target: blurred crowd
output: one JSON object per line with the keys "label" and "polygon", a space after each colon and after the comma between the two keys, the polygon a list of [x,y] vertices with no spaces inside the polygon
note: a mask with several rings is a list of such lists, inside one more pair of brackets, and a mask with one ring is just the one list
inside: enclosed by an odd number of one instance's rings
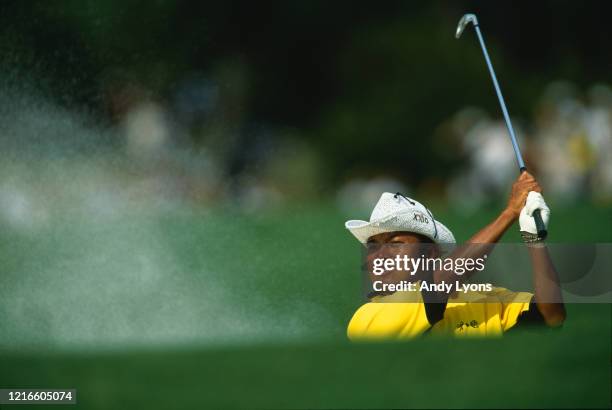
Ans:
{"label": "blurred crowd", "polygon": [[320,164],[312,147],[293,129],[281,129],[249,119],[249,112],[253,110],[249,96],[248,66],[238,58],[222,62],[208,75],[193,73],[182,80],[173,90],[169,98],[159,99],[152,98],[150,93],[128,82],[111,82],[107,90],[108,107],[117,129],[124,140],[126,154],[150,173],[175,174],[174,186],[180,178],[181,193],[186,199],[204,203],[227,202],[248,210],[282,202],[286,199],[300,199],[316,197],[319,183]]}
{"label": "blurred crowd", "polygon": [[[528,169],[538,177],[548,197],[564,203],[588,202],[609,203],[612,198],[612,89],[604,85],[593,85],[583,98],[574,85],[567,83],[554,83],[549,85],[538,103],[533,117],[530,122],[516,122],[516,131]],[[505,124],[501,119],[492,120],[478,110],[467,109],[458,113],[452,120],[452,125],[458,134],[462,135],[461,146],[463,153],[467,159],[465,168],[449,181],[448,194],[452,202],[468,207],[475,207],[492,196],[496,198],[508,192],[508,182],[517,176],[517,163],[512,150]]]}
{"label": "blurred crowd", "polygon": [[[320,196],[325,183],[317,154],[304,138],[291,138],[291,131],[281,131],[248,123],[240,109],[245,107],[245,82],[241,69],[232,69],[229,83],[240,86],[224,90],[219,84],[203,78],[191,78],[178,88],[173,105],[168,107],[145,98],[137,99],[125,108],[121,98],[115,104],[124,108],[119,123],[126,141],[126,151],[135,159],[158,158],[172,146],[176,147],[194,140],[203,142],[200,146],[203,153],[199,160],[209,164],[204,180],[197,185],[214,199],[230,198],[254,209],[260,205]],[[549,197],[567,203],[585,201],[608,203],[612,198],[612,88],[600,83],[589,88],[584,95],[573,84],[558,82],[549,85],[538,102],[532,118],[525,120],[515,119],[516,134],[529,170],[537,176]],[[501,114],[495,120],[479,108],[462,109],[435,131],[435,138],[452,143],[444,149],[455,150],[463,160],[462,167],[448,170],[443,193],[449,201],[462,207],[473,208],[507,195],[509,184],[517,176],[517,164]],[[415,191],[419,187],[407,187],[399,175],[381,175],[349,178],[337,192],[338,202],[348,204],[358,202],[371,203],[381,191]],[[197,133],[195,138],[180,135],[188,132]]]}
{"label": "blurred crowd", "polygon": [[[583,94],[575,85],[565,82],[557,82],[549,85],[538,102],[533,117],[528,119],[512,119],[521,151],[528,168],[538,179],[545,190],[546,198],[566,205],[583,202],[609,205],[612,201],[612,90],[608,85],[598,84],[591,87]],[[438,194],[450,206],[466,211],[473,211],[484,204],[497,202],[508,194],[510,184],[518,175],[518,165],[510,142],[508,130],[500,112],[494,120],[481,108],[467,107],[442,123],[434,133],[433,141],[439,141],[438,150],[451,152],[464,160],[459,168],[448,170],[447,178]],[[364,211],[371,207],[382,191],[401,191],[413,195],[423,194],[423,189],[404,185],[401,180],[393,177],[378,176],[370,179],[354,179],[342,187],[338,195],[338,203],[346,209],[359,207]]]}
{"label": "blurred crowd", "polygon": [[[247,212],[333,197],[343,210],[369,209],[383,190],[421,197],[423,186],[408,186],[401,176],[373,172],[369,175],[347,176],[339,186],[330,186],[326,164],[303,130],[277,128],[251,122],[246,116],[248,87],[245,68],[235,61],[221,70],[222,78],[193,75],[177,86],[172,98],[161,99],[132,82],[110,81],[105,92],[111,124],[102,130],[83,120],[79,114],[29,100],[6,113],[10,118],[4,125],[4,136],[20,142],[19,147],[41,146],[43,140],[71,136],[86,148],[68,156],[55,143],[33,156],[20,157],[19,151],[6,151],[0,182],[0,213],[6,222],[26,227],[51,218],[53,207],[95,217],[123,214],[126,210],[156,207],[216,206],[233,207]],[[515,120],[515,127],[528,168],[540,179],[547,198],[565,203],[592,202],[609,206],[612,198],[612,90],[606,85],[594,85],[583,93],[570,83],[552,83],[540,98],[532,118]],[[456,155],[462,159],[459,167],[445,170],[446,177],[435,192],[439,200],[466,211],[506,197],[511,181],[517,176],[517,168],[505,125],[500,115],[494,119],[478,108],[465,108],[441,123],[430,140],[448,155]],[[114,149],[99,149],[100,134],[112,135]],[[39,139],[27,139],[31,133]]]}

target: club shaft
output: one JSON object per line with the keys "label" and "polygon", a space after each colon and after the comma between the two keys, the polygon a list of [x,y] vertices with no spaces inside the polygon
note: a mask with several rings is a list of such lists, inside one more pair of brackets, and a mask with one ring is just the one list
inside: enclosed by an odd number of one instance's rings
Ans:
{"label": "club shaft", "polygon": [[478,25],[475,25],[475,30],[481,46],[497,95],[503,114],[511,139],[511,141],[516,157],[519,169],[522,170],[526,169],[515,135],[513,127],[503,97],[502,93],[500,88],[491,62],[483,38],[479,29]]}

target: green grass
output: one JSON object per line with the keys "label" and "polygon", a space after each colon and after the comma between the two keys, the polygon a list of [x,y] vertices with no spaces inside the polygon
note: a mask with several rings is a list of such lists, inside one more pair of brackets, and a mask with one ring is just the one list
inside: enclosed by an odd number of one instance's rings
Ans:
{"label": "green grass", "polygon": [[[502,407],[610,407],[611,315],[609,305],[569,305],[566,326],[558,331],[514,331],[499,339],[481,340],[422,339],[404,343],[350,344],[345,339],[345,325],[360,302],[360,248],[343,228],[344,217],[328,206],[305,206],[251,217],[231,210],[139,214],[102,222],[68,217],[31,234],[2,229],[0,243],[4,251],[0,311],[3,327],[0,337],[0,387],[77,387],[80,408],[317,408]],[[557,242],[612,242],[609,226],[600,222],[609,219],[609,210],[584,206],[555,211],[551,234]],[[452,227],[460,241],[495,215],[492,209],[467,217],[437,209],[436,216]],[[18,316],[16,294],[27,300],[26,309]],[[510,231],[509,241],[519,236]]]}
{"label": "green grass", "polygon": [[193,408],[204,406],[211,408],[240,407],[322,408],[475,407],[609,407],[610,389],[609,338],[592,326],[574,324],[596,318],[598,322],[610,323],[610,315],[607,306],[573,306],[568,313],[572,319],[564,330],[558,333],[514,334],[496,340],[419,340],[408,343],[372,345],[351,345],[343,343],[276,345],[235,349],[229,348],[88,355],[57,355],[2,358],[2,363],[12,370],[10,380],[2,376],[3,385],[69,386],[78,388],[80,405],[92,408]]}

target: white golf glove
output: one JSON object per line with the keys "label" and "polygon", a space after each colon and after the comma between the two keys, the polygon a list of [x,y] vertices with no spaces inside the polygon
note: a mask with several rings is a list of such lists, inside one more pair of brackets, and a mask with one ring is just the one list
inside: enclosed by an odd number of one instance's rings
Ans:
{"label": "white golf glove", "polygon": [[532,216],[534,211],[539,208],[542,220],[547,229],[550,216],[550,210],[544,200],[543,196],[539,193],[531,190],[528,194],[525,205],[521,210],[519,218],[520,232],[525,242],[537,242],[542,240],[545,238],[539,238],[534,218]]}

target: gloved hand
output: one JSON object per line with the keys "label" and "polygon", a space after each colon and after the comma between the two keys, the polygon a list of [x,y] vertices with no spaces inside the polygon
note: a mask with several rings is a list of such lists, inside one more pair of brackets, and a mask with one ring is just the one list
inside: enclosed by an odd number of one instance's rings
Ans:
{"label": "gloved hand", "polygon": [[522,209],[519,216],[520,233],[523,239],[526,243],[539,242],[543,241],[545,239],[539,237],[535,222],[532,215],[535,210],[540,209],[540,213],[545,227],[548,227],[548,225],[550,214],[550,210],[546,204],[543,197],[540,193],[531,190],[528,194],[525,205]]}

